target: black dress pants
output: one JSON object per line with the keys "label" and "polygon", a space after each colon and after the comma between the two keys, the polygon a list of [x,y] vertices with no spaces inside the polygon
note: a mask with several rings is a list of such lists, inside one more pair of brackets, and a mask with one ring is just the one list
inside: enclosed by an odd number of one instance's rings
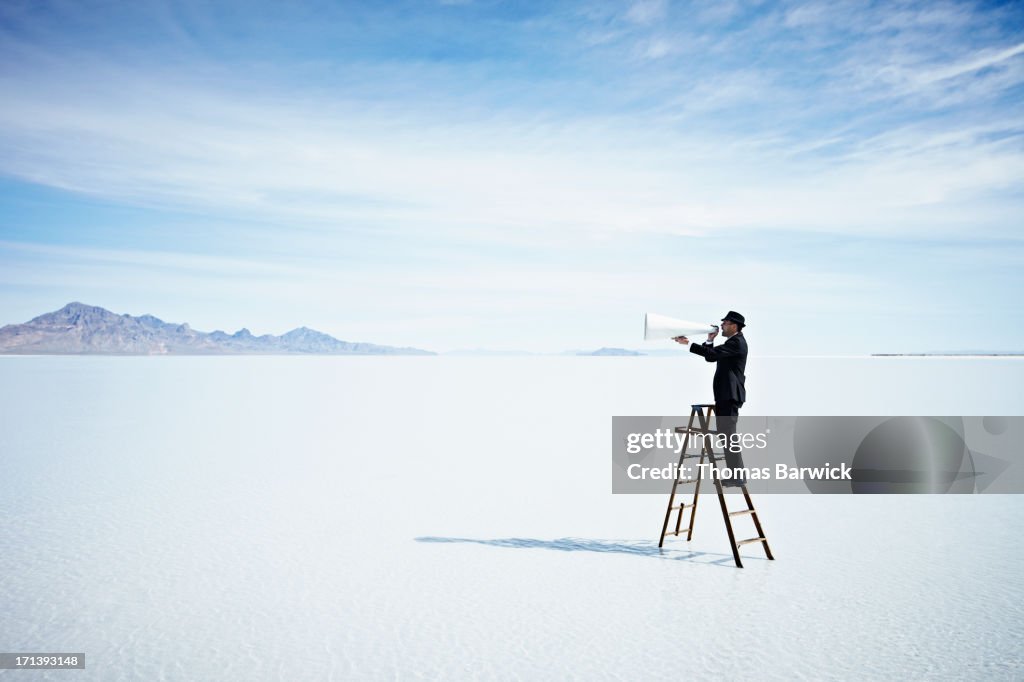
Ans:
{"label": "black dress pants", "polygon": [[725,449],[725,458],[726,466],[733,470],[733,481],[744,481],[741,472],[735,471],[743,466],[742,451],[738,443],[733,445],[734,440],[733,435],[736,434],[739,405],[736,401],[730,401],[716,402],[715,407],[717,430],[726,435],[729,439]]}

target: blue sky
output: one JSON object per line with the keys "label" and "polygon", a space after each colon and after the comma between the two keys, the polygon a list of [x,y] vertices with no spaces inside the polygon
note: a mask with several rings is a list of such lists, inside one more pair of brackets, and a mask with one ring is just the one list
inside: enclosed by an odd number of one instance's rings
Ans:
{"label": "blue sky", "polygon": [[824,354],[969,349],[1020,350],[1024,323],[1024,10],[1019,3],[443,2],[438,3],[12,2],[0,5],[0,324],[20,322],[74,300],[210,329],[280,333],[304,324],[346,339],[444,349],[481,347],[547,350],[609,346],[656,348],[639,340],[644,311],[713,321],[732,308],[745,313],[753,351]]}

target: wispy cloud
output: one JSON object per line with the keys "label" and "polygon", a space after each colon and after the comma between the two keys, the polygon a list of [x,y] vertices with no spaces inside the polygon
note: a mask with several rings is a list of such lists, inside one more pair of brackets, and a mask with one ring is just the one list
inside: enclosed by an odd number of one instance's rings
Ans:
{"label": "wispy cloud", "polygon": [[667,12],[668,4],[666,0],[636,0],[629,5],[625,15],[625,19],[630,22],[643,25],[651,24],[665,18]]}
{"label": "wispy cloud", "polygon": [[[88,85],[80,77],[4,78],[0,93],[9,104],[0,113],[0,168],[9,175],[73,191],[156,206],[188,206],[254,215],[294,225],[331,225],[337,228],[472,231],[493,236],[513,229],[522,237],[534,231],[701,233],[713,228],[750,227],[845,230],[931,229],[931,214],[909,219],[898,210],[988,192],[1018,177],[1024,156],[1013,146],[971,137],[938,145],[913,125],[847,145],[845,153],[799,157],[789,133],[772,140],[744,130],[695,134],[658,118],[667,110],[633,116],[559,112],[531,120],[514,108],[490,112],[486,118],[459,115],[459,96],[428,118],[386,99],[363,109],[361,98],[302,94],[282,88],[277,95],[221,88],[104,65]],[[678,99],[680,113],[722,112],[736,106],[757,106],[762,96],[758,74],[727,74],[718,88],[700,83]]]}
{"label": "wispy cloud", "polygon": [[995,66],[1024,53],[1024,42],[1005,49],[999,50],[984,50],[977,54],[971,56],[965,60],[920,74],[917,81],[923,84],[928,84],[938,81],[953,78],[978,71],[985,68]]}

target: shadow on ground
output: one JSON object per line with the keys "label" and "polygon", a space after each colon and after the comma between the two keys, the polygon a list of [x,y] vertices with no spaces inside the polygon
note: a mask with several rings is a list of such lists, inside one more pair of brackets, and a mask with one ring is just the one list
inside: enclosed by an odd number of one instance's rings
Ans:
{"label": "shadow on ground", "polygon": [[[592,552],[614,554],[624,554],[668,560],[693,562],[734,567],[733,555],[713,552],[694,551],[669,547],[660,548],[654,543],[647,541],[631,541],[576,538],[563,538],[548,540],[521,538],[483,539],[425,536],[415,538],[415,542],[432,543],[470,543],[497,547],[527,549],[543,549],[567,552]],[[744,561],[759,557],[743,556]]]}

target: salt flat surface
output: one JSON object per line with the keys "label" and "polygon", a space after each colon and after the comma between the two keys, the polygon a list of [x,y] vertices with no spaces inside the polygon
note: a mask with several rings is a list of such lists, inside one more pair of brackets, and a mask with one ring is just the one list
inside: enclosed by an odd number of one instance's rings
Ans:
{"label": "salt flat surface", "polygon": [[[1017,530],[1024,525],[1024,498],[1016,496],[760,496],[756,500],[777,561],[767,562],[754,546],[745,547],[745,569],[734,568],[715,498],[704,497],[693,541],[669,540],[665,551],[656,548],[666,497],[610,495],[610,416],[617,414],[669,414],[708,397],[712,367],[688,358],[387,358],[374,357],[70,358],[0,358],[0,517],[0,651],[85,651],[86,671],[5,672],[20,679],[173,680],[463,679],[898,678],[1020,678],[1024,673],[1024,556]],[[1021,414],[1024,363],[1016,359],[751,358],[749,414]]]}

